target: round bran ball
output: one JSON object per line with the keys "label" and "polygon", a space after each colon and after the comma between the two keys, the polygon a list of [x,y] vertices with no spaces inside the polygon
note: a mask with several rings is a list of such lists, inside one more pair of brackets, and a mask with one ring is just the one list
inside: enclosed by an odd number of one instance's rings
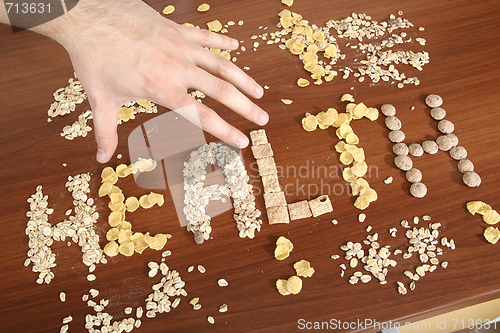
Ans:
{"label": "round bran ball", "polygon": [[436,142],[440,150],[445,151],[449,151],[452,147],[452,140],[448,137],[444,135],[442,135],[436,139]]}
{"label": "round bran ball", "polygon": [[427,187],[423,183],[417,182],[418,183],[413,183],[410,187],[410,192],[413,197],[419,198],[423,198],[427,193]]}
{"label": "round bran ball", "polygon": [[472,171],[468,171],[464,173],[462,179],[464,183],[464,184],[470,187],[478,187],[481,183],[481,179],[479,175],[476,172]]}
{"label": "round bran ball", "polygon": [[396,143],[402,142],[405,138],[405,134],[400,130],[394,130],[396,131],[391,131],[388,136],[391,142]]}
{"label": "round bran ball", "polygon": [[396,167],[401,170],[406,171],[410,170],[413,166],[413,162],[412,162],[411,158],[405,155],[399,155],[394,158],[394,162]]}
{"label": "round bran ball", "polygon": [[390,116],[385,119],[385,124],[388,129],[393,130],[400,130],[402,126],[401,122],[398,117],[392,116]]}
{"label": "round bran ball", "polygon": [[464,158],[458,162],[458,168],[459,172],[463,173],[472,171],[474,170],[474,166],[472,162],[466,158]]}
{"label": "round bran ball", "polygon": [[431,117],[436,120],[438,121],[444,119],[445,115],[446,117],[446,112],[443,108],[439,107],[435,107],[437,108],[433,108],[430,112]]}
{"label": "round bran ball", "polygon": [[406,172],[406,178],[408,182],[413,183],[417,183],[421,182],[422,178],[422,173],[419,169],[413,168],[412,168]]}
{"label": "round bran ball", "polygon": [[453,133],[454,129],[454,125],[451,121],[445,120],[440,120],[438,124],[438,129],[440,132],[444,134]]}
{"label": "round bran ball", "polygon": [[390,104],[384,104],[381,106],[381,110],[382,114],[388,117],[390,116],[394,116],[396,114],[396,110],[394,106]]}
{"label": "round bran ball", "polygon": [[458,145],[459,141],[458,137],[455,134],[449,133],[445,135],[452,141],[452,145],[453,147]]}
{"label": "round bran ball", "polygon": [[424,151],[425,152],[429,154],[435,154],[438,152],[439,148],[436,142],[428,140],[427,140],[422,143],[422,147]]}
{"label": "round bran ball", "polygon": [[434,94],[431,94],[426,97],[425,102],[428,106],[432,108],[436,108],[441,106],[443,102],[442,98],[438,95]]}
{"label": "round bran ball", "polygon": [[423,155],[424,151],[421,145],[416,143],[414,143],[409,145],[409,154],[416,157],[419,157]]}
{"label": "round bran ball", "polygon": [[394,144],[392,149],[395,155],[408,155],[409,150],[407,145],[405,143],[399,142],[401,143],[396,143]]}
{"label": "round bran ball", "polygon": [[460,146],[456,146],[452,148],[451,148],[449,152],[450,155],[453,159],[458,161],[466,158],[467,156],[467,151],[464,147]]}

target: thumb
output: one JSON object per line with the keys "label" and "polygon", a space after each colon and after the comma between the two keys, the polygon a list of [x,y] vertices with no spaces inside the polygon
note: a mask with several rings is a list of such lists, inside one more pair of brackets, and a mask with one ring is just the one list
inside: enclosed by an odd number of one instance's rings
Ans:
{"label": "thumb", "polygon": [[117,121],[118,107],[110,103],[106,103],[105,99],[101,99],[99,100],[95,100],[92,107],[93,111],[93,120],[96,140],[98,148],[96,158],[99,163],[105,163],[109,161],[116,149],[118,143],[117,126]]}

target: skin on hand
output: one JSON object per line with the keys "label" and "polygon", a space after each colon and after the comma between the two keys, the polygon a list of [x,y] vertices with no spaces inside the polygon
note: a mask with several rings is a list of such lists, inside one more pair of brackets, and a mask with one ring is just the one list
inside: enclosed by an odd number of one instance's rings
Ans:
{"label": "skin on hand", "polygon": [[120,106],[132,100],[145,98],[171,109],[195,104],[204,130],[225,141],[243,148],[249,144],[248,138],[240,131],[222,119],[215,111],[196,101],[186,93],[188,89],[198,89],[248,119],[261,126],[268,122],[269,116],[245,95],[259,99],[263,94],[262,87],[235,65],[223,57],[210,51],[206,47],[234,50],[238,47],[238,41],[209,31],[180,25],[164,17],[140,0],[105,1],[97,0],[80,0],[75,8],[63,16],[39,27],[34,30],[53,38],[65,47],[71,58],[75,71],[87,94],[93,113],[95,134],[98,147],[97,160],[102,163],[109,161],[117,147],[117,114]]}

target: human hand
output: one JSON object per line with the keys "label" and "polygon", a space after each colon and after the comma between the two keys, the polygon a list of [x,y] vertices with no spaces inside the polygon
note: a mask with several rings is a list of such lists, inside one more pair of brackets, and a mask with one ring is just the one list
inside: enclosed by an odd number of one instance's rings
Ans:
{"label": "human hand", "polygon": [[266,125],[269,115],[243,94],[259,99],[263,94],[263,88],[240,69],[225,58],[210,51],[206,47],[235,50],[238,46],[238,41],[209,31],[180,25],[162,16],[140,0],[105,1],[97,0],[80,0],[75,8],[63,16],[41,26],[38,31],[53,38],[65,47],[71,58],[75,71],[87,94],[93,113],[94,129],[98,147],[97,160],[103,164],[111,158],[117,146],[117,112],[121,105],[139,98],[145,98],[171,109],[196,104],[202,128],[220,139],[243,148],[249,144],[248,138],[240,131],[225,121],[213,110],[196,101],[186,93],[188,88],[196,89],[217,100],[241,115],[259,125]]}

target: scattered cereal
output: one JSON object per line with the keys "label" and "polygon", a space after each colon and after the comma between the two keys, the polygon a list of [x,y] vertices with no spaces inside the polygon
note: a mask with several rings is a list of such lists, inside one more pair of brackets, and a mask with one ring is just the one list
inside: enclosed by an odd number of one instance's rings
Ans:
{"label": "scattered cereal", "polygon": [[314,274],[315,270],[311,267],[309,262],[305,260],[299,260],[301,261],[297,261],[294,265],[294,268],[296,271],[297,276],[304,277],[310,277]]}
{"label": "scattered cereal", "polygon": [[210,8],[210,6],[208,4],[204,3],[202,4],[201,4],[197,7],[197,11],[200,12],[205,12],[209,10]]}
{"label": "scattered cereal", "polygon": [[163,10],[163,14],[167,15],[171,14],[175,11],[175,7],[173,5],[170,5],[166,6]]}

